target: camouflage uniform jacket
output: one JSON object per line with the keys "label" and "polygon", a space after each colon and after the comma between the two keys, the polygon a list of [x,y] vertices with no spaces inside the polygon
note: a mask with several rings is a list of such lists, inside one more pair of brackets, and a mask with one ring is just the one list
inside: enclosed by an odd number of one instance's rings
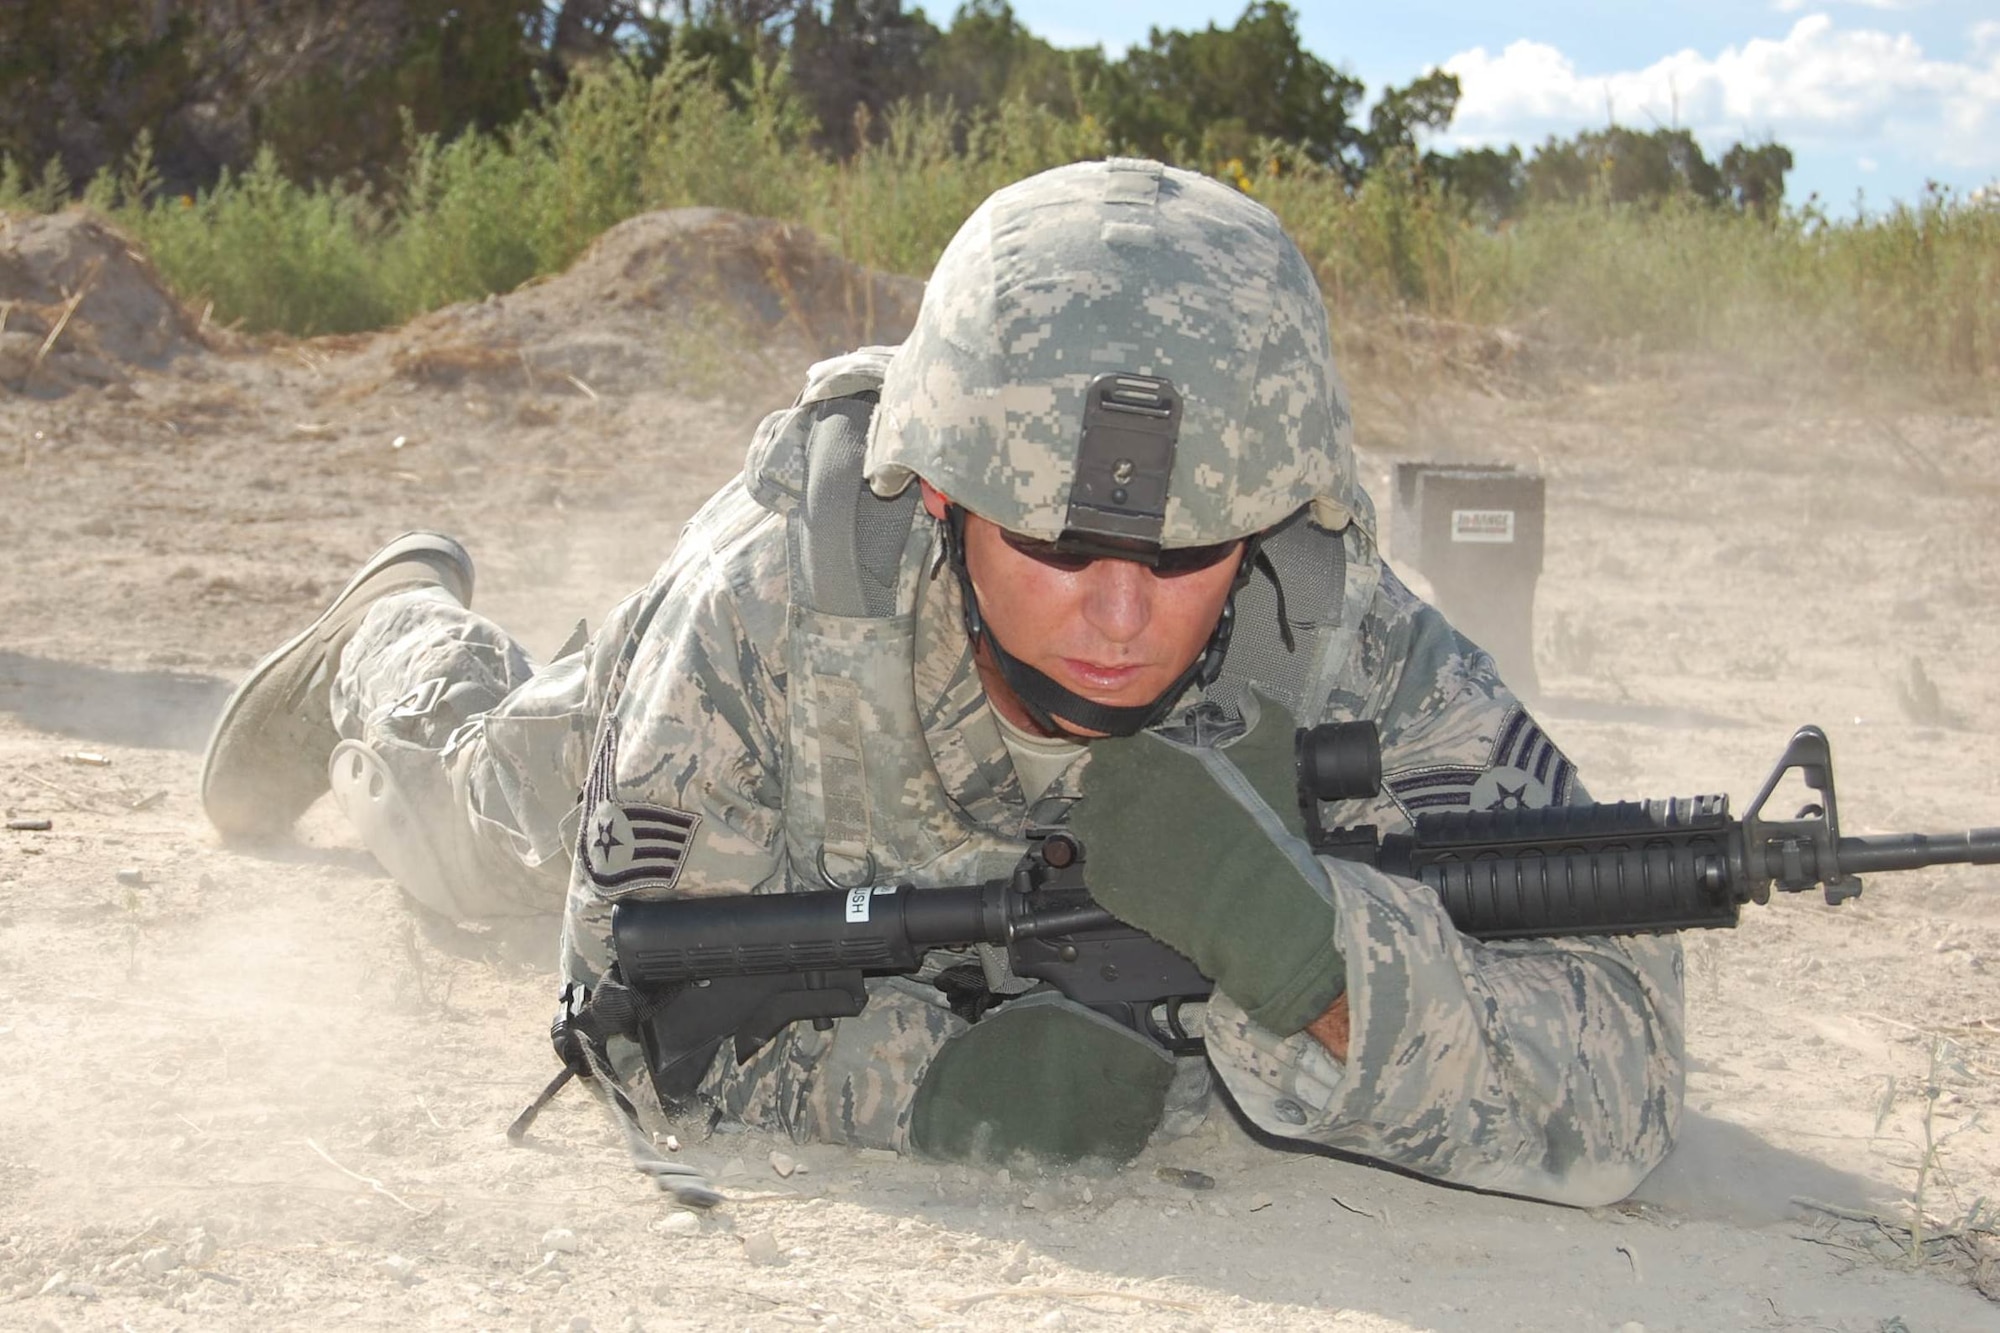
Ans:
{"label": "camouflage uniform jacket", "polygon": [[[798,506],[759,482],[753,473],[726,486],[693,519],[653,584],[621,605],[578,660],[557,664],[582,696],[577,716],[598,719],[594,745],[573,755],[585,798],[563,934],[568,978],[590,982],[609,966],[609,909],[625,896],[780,892],[873,874],[877,882],[964,884],[1006,873],[1023,851],[1031,816],[972,663],[953,578],[937,576],[935,524],[917,511],[895,572],[890,615],[832,615],[801,603],[797,581]],[[1255,1026],[1220,992],[1203,1016],[1209,1059],[1244,1112],[1263,1130],[1379,1159],[1442,1180],[1585,1205],[1623,1198],[1669,1150],[1683,1097],[1682,954],[1673,937],[1481,943],[1459,936],[1429,890],[1350,863],[1323,859],[1347,961],[1352,1043],[1344,1064],[1304,1033],[1281,1037]],[[1373,717],[1383,729],[1385,786],[1381,798],[1334,808],[1334,818],[1397,829],[1422,809],[1583,800],[1572,767],[1499,681],[1490,659],[1399,583],[1359,523],[1345,533],[1347,629],[1318,720]],[[605,802],[674,831],[669,848],[634,858],[626,825],[606,838]],[[1044,800],[1077,796],[1088,762],[1076,765]]]}

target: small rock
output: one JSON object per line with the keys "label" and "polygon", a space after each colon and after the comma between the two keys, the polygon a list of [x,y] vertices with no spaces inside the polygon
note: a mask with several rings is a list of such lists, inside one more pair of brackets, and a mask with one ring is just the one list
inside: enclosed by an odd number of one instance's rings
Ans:
{"label": "small rock", "polygon": [[1022,1200],[1022,1207],[1027,1210],[1038,1211],[1047,1211],[1053,1203],[1052,1197],[1040,1190],[1033,1190]]}
{"label": "small rock", "polygon": [[1760,1060],[1755,1063],[1755,1067],[1761,1070],[1774,1071],[1785,1071],[1790,1069],[1790,1065],[1782,1056],[1774,1055]]}
{"label": "small rock", "polygon": [[94,1285],[86,1282],[71,1282],[67,1289],[67,1293],[74,1298],[85,1300],[96,1300],[99,1296],[98,1288]]}
{"label": "small rock", "polygon": [[782,1251],[774,1236],[768,1232],[757,1232],[743,1238],[744,1255],[750,1263],[762,1266],[774,1266],[784,1262]]}
{"label": "small rock", "polygon": [[1213,1190],[1217,1183],[1213,1177],[1203,1172],[1191,1169],[1172,1167],[1161,1167],[1156,1170],[1156,1177],[1165,1182],[1192,1190]]}
{"label": "small rock", "polygon": [[1248,1212],[1256,1212],[1271,1208],[1274,1204],[1275,1200],[1267,1193],[1260,1192],[1252,1195],[1245,1205]]}
{"label": "small rock", "polygon": [[405,1257],[392,1254],[374,1264],[375,1271],[403,1285],[409,1285],[418,1280],[415,1262]]}
{"label": "small rock", "polygon": [[697,1233],[700,1228],[699,1219],[692,1213],[681,1211],[673,1211],[660,1218],[652,1228],[661,1235],[685,1235]]}
{"label": "small rock", "polygon": [[9,831],[34,832],[42,832],[51,831],[53,827],[52,821],[45,818],[34,819],[28,818],[8,820],[6,827]]}
{"label": "small rock", "polygon": [[593,1324],[587,1316],[577,1315],[571,1318],[564,1327],[568,1333],[593,1333]]}
{"label": "small rock", "polygon": [[192,1267],[201,1267],[209,1263],[214,1257],[217,1251],[217,1242],[204,1230],[197,1230],[192,1235],[183,1250],[183,1262]]}
{"label": "small rock", "polygon": [[161,1246],[146,1250],[141,1261],[144,1270],[151,1276],[160,1277],[180,1267],[181,1263],[180,1257],[167,1247]]}
{"label": "small rock", "polygon": [[1619,1326],[1617,1333],[1646,1333],[1645,1325],[1638,1321],[1627,1321]]}
{"label": "small rock", "polygon": [[627,1315],[621,1323],[620,1328],[620,1333],[644,1333],[644,1325],[636,1315]]}
{"label": "small rock", "polygon": [[720,1178],[737,1178],[749,1174],[749,1169],[746,1161],[743,1157],[739,1156],[730,1159],[724,1164],[719,1173]]}
{"label": "small rock", "polygon": [[798,1170],[798,1163],[796,1159],[784,1152],[774,1150],[769,1157],[769,1162],[773,1171],[781,1178],[789,1178]]}
{"label": "small rock", "polygon": [[667,1151],[672,1152],[677,1152],[681,1150],[681,1144],[677,1137],[670,1133],[665,1136],[664,1145]]}
{"label": "small rock", "polygon": [[1027,1242],[1023,1241],[1016,1245],[1009,1258],[998,1274],[998,1278],[1002,1283],[1017,1284],[1028,1275],[1031,1259],[1031,1252]]}
{"label": "small rock", "polygon": [[146,883],[143,872],[136,868],[127,867],[119,869],[116,873],[115,877],[118,883],[130,886],[139,886]]}
{"label": "small rock", "polygon": [[552,1251],[564,1254],[573,1254],[578,1251],[579,1241],[574,1231],[566,1228],[554,1228],[544,1233],[541,1239],[541,1246],[544,1251]]}
{"label": "small rock", "polygon": [[856,1156],[859,1160],[867,1162],[893,1162],[899,1160],[899,1155],[892,1150],[873,1148],[862,1148],[857,1151]]}
{"label": "small rock", "polygon": [[1064,1312],[1060,1310],[1051,1310],[1042,1315],[1036,1322],[1036,1327],[1050,1329],[1060,1329],[1067,1328],[1069,1322]]}

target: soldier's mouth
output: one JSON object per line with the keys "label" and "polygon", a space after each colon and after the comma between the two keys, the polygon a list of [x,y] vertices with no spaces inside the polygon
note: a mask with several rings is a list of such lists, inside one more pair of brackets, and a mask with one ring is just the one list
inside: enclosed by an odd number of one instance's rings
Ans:
{"label": "soldier's mouth", "polygon": [[1118,666],[1094,663],[1077,659],[1061,658],[1061,662],[1066,672],[1073,680],[1094,690],[1115,692],[1129,685],[1142,675],[1143,668],[1135,665]]}

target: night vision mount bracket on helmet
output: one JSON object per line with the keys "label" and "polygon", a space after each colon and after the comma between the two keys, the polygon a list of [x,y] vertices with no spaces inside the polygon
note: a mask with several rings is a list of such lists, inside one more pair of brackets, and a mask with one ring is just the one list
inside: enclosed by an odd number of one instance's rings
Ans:
{"label": "night vision mount bracket on helmet", "polygon": [[1056,545],[1057,551],[1157,563],[1183,410],[1181,395],[1170,380],[1150,376],[1110,373],[1095,377],[1088,388],[1065,530]]}

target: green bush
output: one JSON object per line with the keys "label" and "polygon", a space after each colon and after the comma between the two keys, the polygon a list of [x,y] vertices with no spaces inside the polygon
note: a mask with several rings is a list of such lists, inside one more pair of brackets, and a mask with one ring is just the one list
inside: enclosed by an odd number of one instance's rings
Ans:
{"label": "green bush", "polygon": [[[447,142],[406,128],[407,166],[382,195],[363,185],[303,187],[284,177],[272,153],[198,197],[160,197],[143,142],[119,172],[92,181],[85,198],[138,235],[175,288],[226,324],[304,335],[378,328],[449,302],[482,297],[565,267],[603,230],[643,210],[702,203],[806,224],[856,261],[887,270],[925,274],[963,218],[994,188],[1047,167],[1116,149],[1099,123],[1020,98],[969,119],[947,105],[901,103],[850,158],[835,162],[812,145],[812,124],[781,65],[725,90],[702,62],[677,54],[652,78],[618,63],[575,81],[564,98],[494,134],[467,133]],[[1207,164],[1272,206],[1315,265],[1336,320],[1362,323],[1399,312],[1473,323],[1530,322],[1572,341],[1711,353],[1759,365],[1828,365],[1871,376],[2000,376],[2000,207],[1937,191],[1879,216],[1837,220],[1812,207],[1770,215],[1693,201],[1617,202],[1604,190],[1584,199],[1543,201],[1498,226],[1444,188],[1411,153],[1392,153],[1358,185],[1294,148],[1266,141],[1244,160]],[[58,166],[36,175],[0,159],[0,208],[57,208],[70,192]]]}
{"label": "green bush", "polygon": [[264,150],[241,178],[224,175],[215,188],[200,195],[126,203],[115,216],[147,246],[164,277],[195,304],[212,303],[215,319],[254,331],[276,330],[303,336],[378,328],[407,312],[391,298],[384,280],[383,243],[390,230],[380,209],[366,192],[299,186],[282,175],[274,154]]}

